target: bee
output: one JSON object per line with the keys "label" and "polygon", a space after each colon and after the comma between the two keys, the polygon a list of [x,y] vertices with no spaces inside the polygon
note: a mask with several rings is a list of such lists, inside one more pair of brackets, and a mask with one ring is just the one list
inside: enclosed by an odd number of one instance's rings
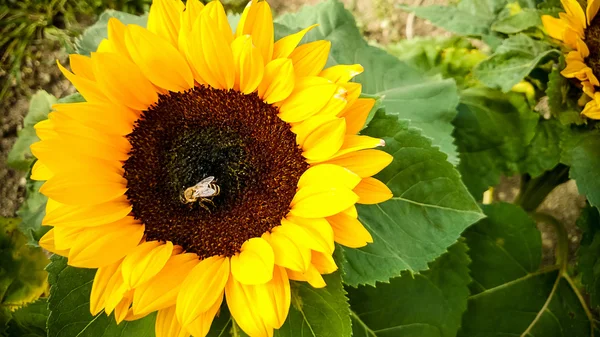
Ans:
{"label": "bee", "polygon": [[185,189],[181,197],[182,202],[186,204],[193,203],[199,200],[199,205],[209,211],[210,211],[204,203],[208,203],[214,205],[212,198],[220,194],[220,187],[216,183],[214,176],[210,176],[205,178],[194,186]]}

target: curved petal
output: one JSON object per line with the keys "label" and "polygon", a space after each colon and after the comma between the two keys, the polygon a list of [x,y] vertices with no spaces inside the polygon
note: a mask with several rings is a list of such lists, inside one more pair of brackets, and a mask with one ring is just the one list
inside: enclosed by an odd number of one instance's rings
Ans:
{"label": "curved petal", "polygon": [[346,131],[347,134],[356,134],[363,129],[364,126],[369,114],[375,103],[375,99],[365,98],[358,98],[354,104],[350,105],[342,112],[341,117],[346,119],[347,126]]}
{"label": "curved petal", "polygon": [[190,324],[195,320],[203,313],[207,311],[213,306],[215,302],[222,300],[223,292],[225,285],[230,277],[230,259],[218,256],[213,256],[200,261],[187,276],[181,285],[181,289],[177,297],[177,307],[176,311],[177,317],[184,327]]}
{"label": "curved petal", "polygon": [[298,190],[291,203],[291,207],[290,214],[300,217],[309,218],[320,218],[330,216],[338,213],[346,209],[357,202],[359,198],[356,194],[349,189],[342,187],[326,187],[310,185],[302,188]]}
{"label": "curved petal", "polygon": [[150,8],[147,26],[148,30],[160,36],[170,42],[173,46],[177,46],[180,27],[181,16],[186,6],[180,0],[154,0]]}
{"label": "curved petal", "polygon": [[319,24],[315,24],[295,33],[284,37],[274,43],[273,59],[282,58],[288,58],[290,55],[298,45],[308,31],[312,30],[315,27]]}
{"label": "curved petal", "polygon": [[301,45],[292,52],[289,57],[293,63],[295,72],[298,77],[311,76],[316,76],[323,70],[328,58],[331,45],[330,41],[320,40]]}
{"label": "curved petal", "polygon": [[251,35],[253,42],[261,52],[263,60],[266,63],[270,62],[273,56],[274,42],[274,32],[272,15],[270,7],[267,1],[251,1],[245,10],[243,20],[240,20],[236,34],[238,36],[247,35]]}
{"label": "curved petal", "polygon": [[341,147],[344,141],[344,137],[346,133],[346,126],[345,119],[341,118],[336,118],[321,125],[308,135],[303,145],[303,156],[309,160],[316,161],[326,160],[336,153]]}
{"label": "curved petal", "polygon": [[392,199],[393,195],[390,189],[384,184],[380,181],[374,178],[366,177],[355,187],[353,191],[360,197],[358,203],[363,204],[375,204],[383,202]]}
{"label": "curved petal", "polygon": [[96,272],[93,283],[90,298],[90,311],[92,315],[96,315],[101,312],[104,307],[107,295],[106,291],[109,283],[111,279],[116,273],[120,273],[121,259],[109,265],[99,268]]}
{"label": "curved petal", "polygon": [[171,256],[173,251],[173,246],[172,242],[168,241],[164,244],[158,241],[148,241],[141,244],[124,259],[122,266],[123,277],[125,285],[131,288],[135,288],[151,279],[161,271]]}
{"label": "curved petal", "polygon": [[303,188],[309,186],[322,186],[335,187],[340,186],[352,189],[356,187],[361,181],[360,176],[341,166],[330,164],[320,164],[311,167],[303,173],[298,182],[298,188]]}
{"label": "curved petal", "polygon": [[383,151],[371,149],[364,150],[353,152],[343,155],[327,161],[327,163],[338,165],[343,167],[353,172],[362,178],[372,176],[378,173],[386,167],[393,161],[393,157],[389,154]]}
{"label": "curved petal", "polygon": [[296,240],[296,238],[289,236],[286,230],[282,230],[283,226],[278,226],[272,229],[272,233],[266,233],[262,236],[272,247],[274,254],[274,263],[279,266],[302,272],[306,270],[310,262],[311,257],[309,248]]}
{"label": "curved petal", "polygon": [[328,221],[322,218],[313,218],[313,219],[294,216],[287,216],[286,219],[291,222],[299,226],[309,233],[309,234],[316,243],[316,246],[310,246],[311,249],[322,252],[332,254],[335,248],[334,243],[334,233]]}
{"label": "curved petal", "polygon": [[176,307],[172,306],[167,308],[159,310],[156,319],[155,327],[155,331],[156,337],[188,337],[191,335],[182,326],[179,322],[176,316]]}
{"label": "curved petal", "polygon": [[327,218],[333,229],[334,233],[334,240],[338,243],[351,248],[357,248],[365,246],[369,243],[373,243],[373,239],[371,235],[364,227],[359,220],[343,213],[340,213]]}
{"label": "curved petal", "polygon": [[264,63],[260,52],[252,43],[251,37],[248,35],[244,35],[235,39],[231,46],[234,58],[234,62],[236,69],[235,88],[245,94],[251,93],[257,89],[263,78],[264,72]]}
{"label": "curved petal", "polygon": [[266,64],[262,81],[258,87],[258,95],[268,104],[276,103],[287,99],[294,89],[295,83],[295,77],[291,60],[287,59],[276,59]]}
{"label": "curved petal", "polygon": [[241,248],[241,252],[231,257],[231,273],[236,280],[244,284],[262,284],[267,282],[272,278],[274,265],[274,253],[272,248],[267,241],[261,238],[252,238],[243,243]]}
{"label": "curved petal", "polygon": [[240,327],[245,332],[251,336],[263,337],[272,336],[272,327],[268,326],[264,321],[257,310],[248,310],[248,308],[254,308],[256,303],[253,300],[254,285],[246,285],[239,282],[232,276],[228,281],[225,290],[226,301],[230,312],[235,321]]}
{"label": "curved petal", "polygon": [[350,81],[354,77],[362,73],[364,70],[363,66],[359,64],[347,65],[341,64],[343,65],[336,65],[323,70],[319,75],[328,79],[335,83],[345,83]]}

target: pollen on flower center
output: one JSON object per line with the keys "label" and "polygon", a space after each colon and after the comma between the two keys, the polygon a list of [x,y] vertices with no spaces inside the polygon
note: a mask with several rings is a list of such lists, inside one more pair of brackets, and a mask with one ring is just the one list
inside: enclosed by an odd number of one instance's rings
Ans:
{"label": "pollen on flower center", "polygon": [[590,52],[590,53],[586,60],[588,65],[592,70],[594,74],[600,74],[600,15],[597,15],[592,21],[589,27],[585,31],[585,42]]}
{"label": "pollen on flower center", "polygon": [[[233,90],[227,91],[204,87],[196,87],[185,92],[162,95],[157,103],[145,111],[128,138],[133,148],[124,166],[128,190],[126,194],[133,207],[133,214],[145,224],[146,240],[170,241],[203,258],[216,255],[233,256],[247,239],[260,236],[281,223],[281,219],[287,214],[301,174],[308,168],[289,125],[277,117],[278,109],[265,103],[255,94],[245,95]],[[197,200],[182,203],[183,192],[211,176],[219,191],[210,197],[208,202]]]}

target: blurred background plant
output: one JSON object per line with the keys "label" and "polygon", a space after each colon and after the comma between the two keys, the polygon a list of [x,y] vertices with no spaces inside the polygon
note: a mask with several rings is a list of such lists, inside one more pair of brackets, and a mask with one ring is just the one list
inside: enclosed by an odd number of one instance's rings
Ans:
{"label": "blurred background plant", "polygon": [[39,42],[43,39],[60,42],[68,48],[71,44],[72,38],[80,33],[86,23],[93,21],[97,15],[107,9],[114,9],[134,14],[144,13],[149,8],[150,0],[99,0],[91,1],[69,0],[7,0],[0,5],[0,81],[2,85],[0,89],[0,100],[4,100],[9,88],[21,80],[21,69],[25,59],[32,56],[30,46]]}

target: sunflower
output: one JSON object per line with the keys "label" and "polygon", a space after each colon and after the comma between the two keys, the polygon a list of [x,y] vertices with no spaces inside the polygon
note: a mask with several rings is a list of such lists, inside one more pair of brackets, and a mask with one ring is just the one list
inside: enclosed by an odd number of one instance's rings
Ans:
{"label": "sunflower", "polygon": [[49,251],[67,257],[71,266],[97,269],[90,298],[91,314],[114,314],[116,321],[135,320],[157,311],[156,336],[206,336],[224,300],[235,322],[251,337],[269,336],[285,322],[290,306],[290,280],[304,281],[317,288],[327,286],[322,276],[338,269],[332,257],[335,242],[348,247],[361,247],[373,241],[369,233],[357,219],[356,203],[373,204],[387,200],[393,195],[383,183],[371,177],[392,162],[391,155],[373,148],[384,145],[383,140],[359,134],[375,101],[360,97],[361,85],[350,80],[364,69],[359,65],[338,65],[325,69],[331,42],[319,41],[298,45],[312,26],[275,42],[271,9],[266,1],[252,1],[246,8],[234,34],[219,0],[204,6],[198,1],[155,0],[150,9],[147,28],[124,24],[113,18],[108,22],[108,36],[90,56],[70,55],[70,71],[57,65],[83,96],[87,102],[54,105],[48,119],[35,125],[40,141],[30,146],[37,160],[32,170],[32,179],[45,181],[40,191],[49,198],[43,224],[54,227],[39,241]]}
{"label": "sunflower", "polygon": [[566,67],[561,71],[562,75],[568,78],[575,78],[580,81],[584,92],[591,98],[581,113],[592,119],[600,119],[600,92],[596,91],[600,83],[596,75],[600,73],[600,18],[596,16],[600,7],[600,0],[588,0],[585,12],[577,0],[561,0],[565,12],[559,14],[559,19],[548,15],[542,15],[543,25],[550,36],[563,42],[570,51],[566,54]]}

